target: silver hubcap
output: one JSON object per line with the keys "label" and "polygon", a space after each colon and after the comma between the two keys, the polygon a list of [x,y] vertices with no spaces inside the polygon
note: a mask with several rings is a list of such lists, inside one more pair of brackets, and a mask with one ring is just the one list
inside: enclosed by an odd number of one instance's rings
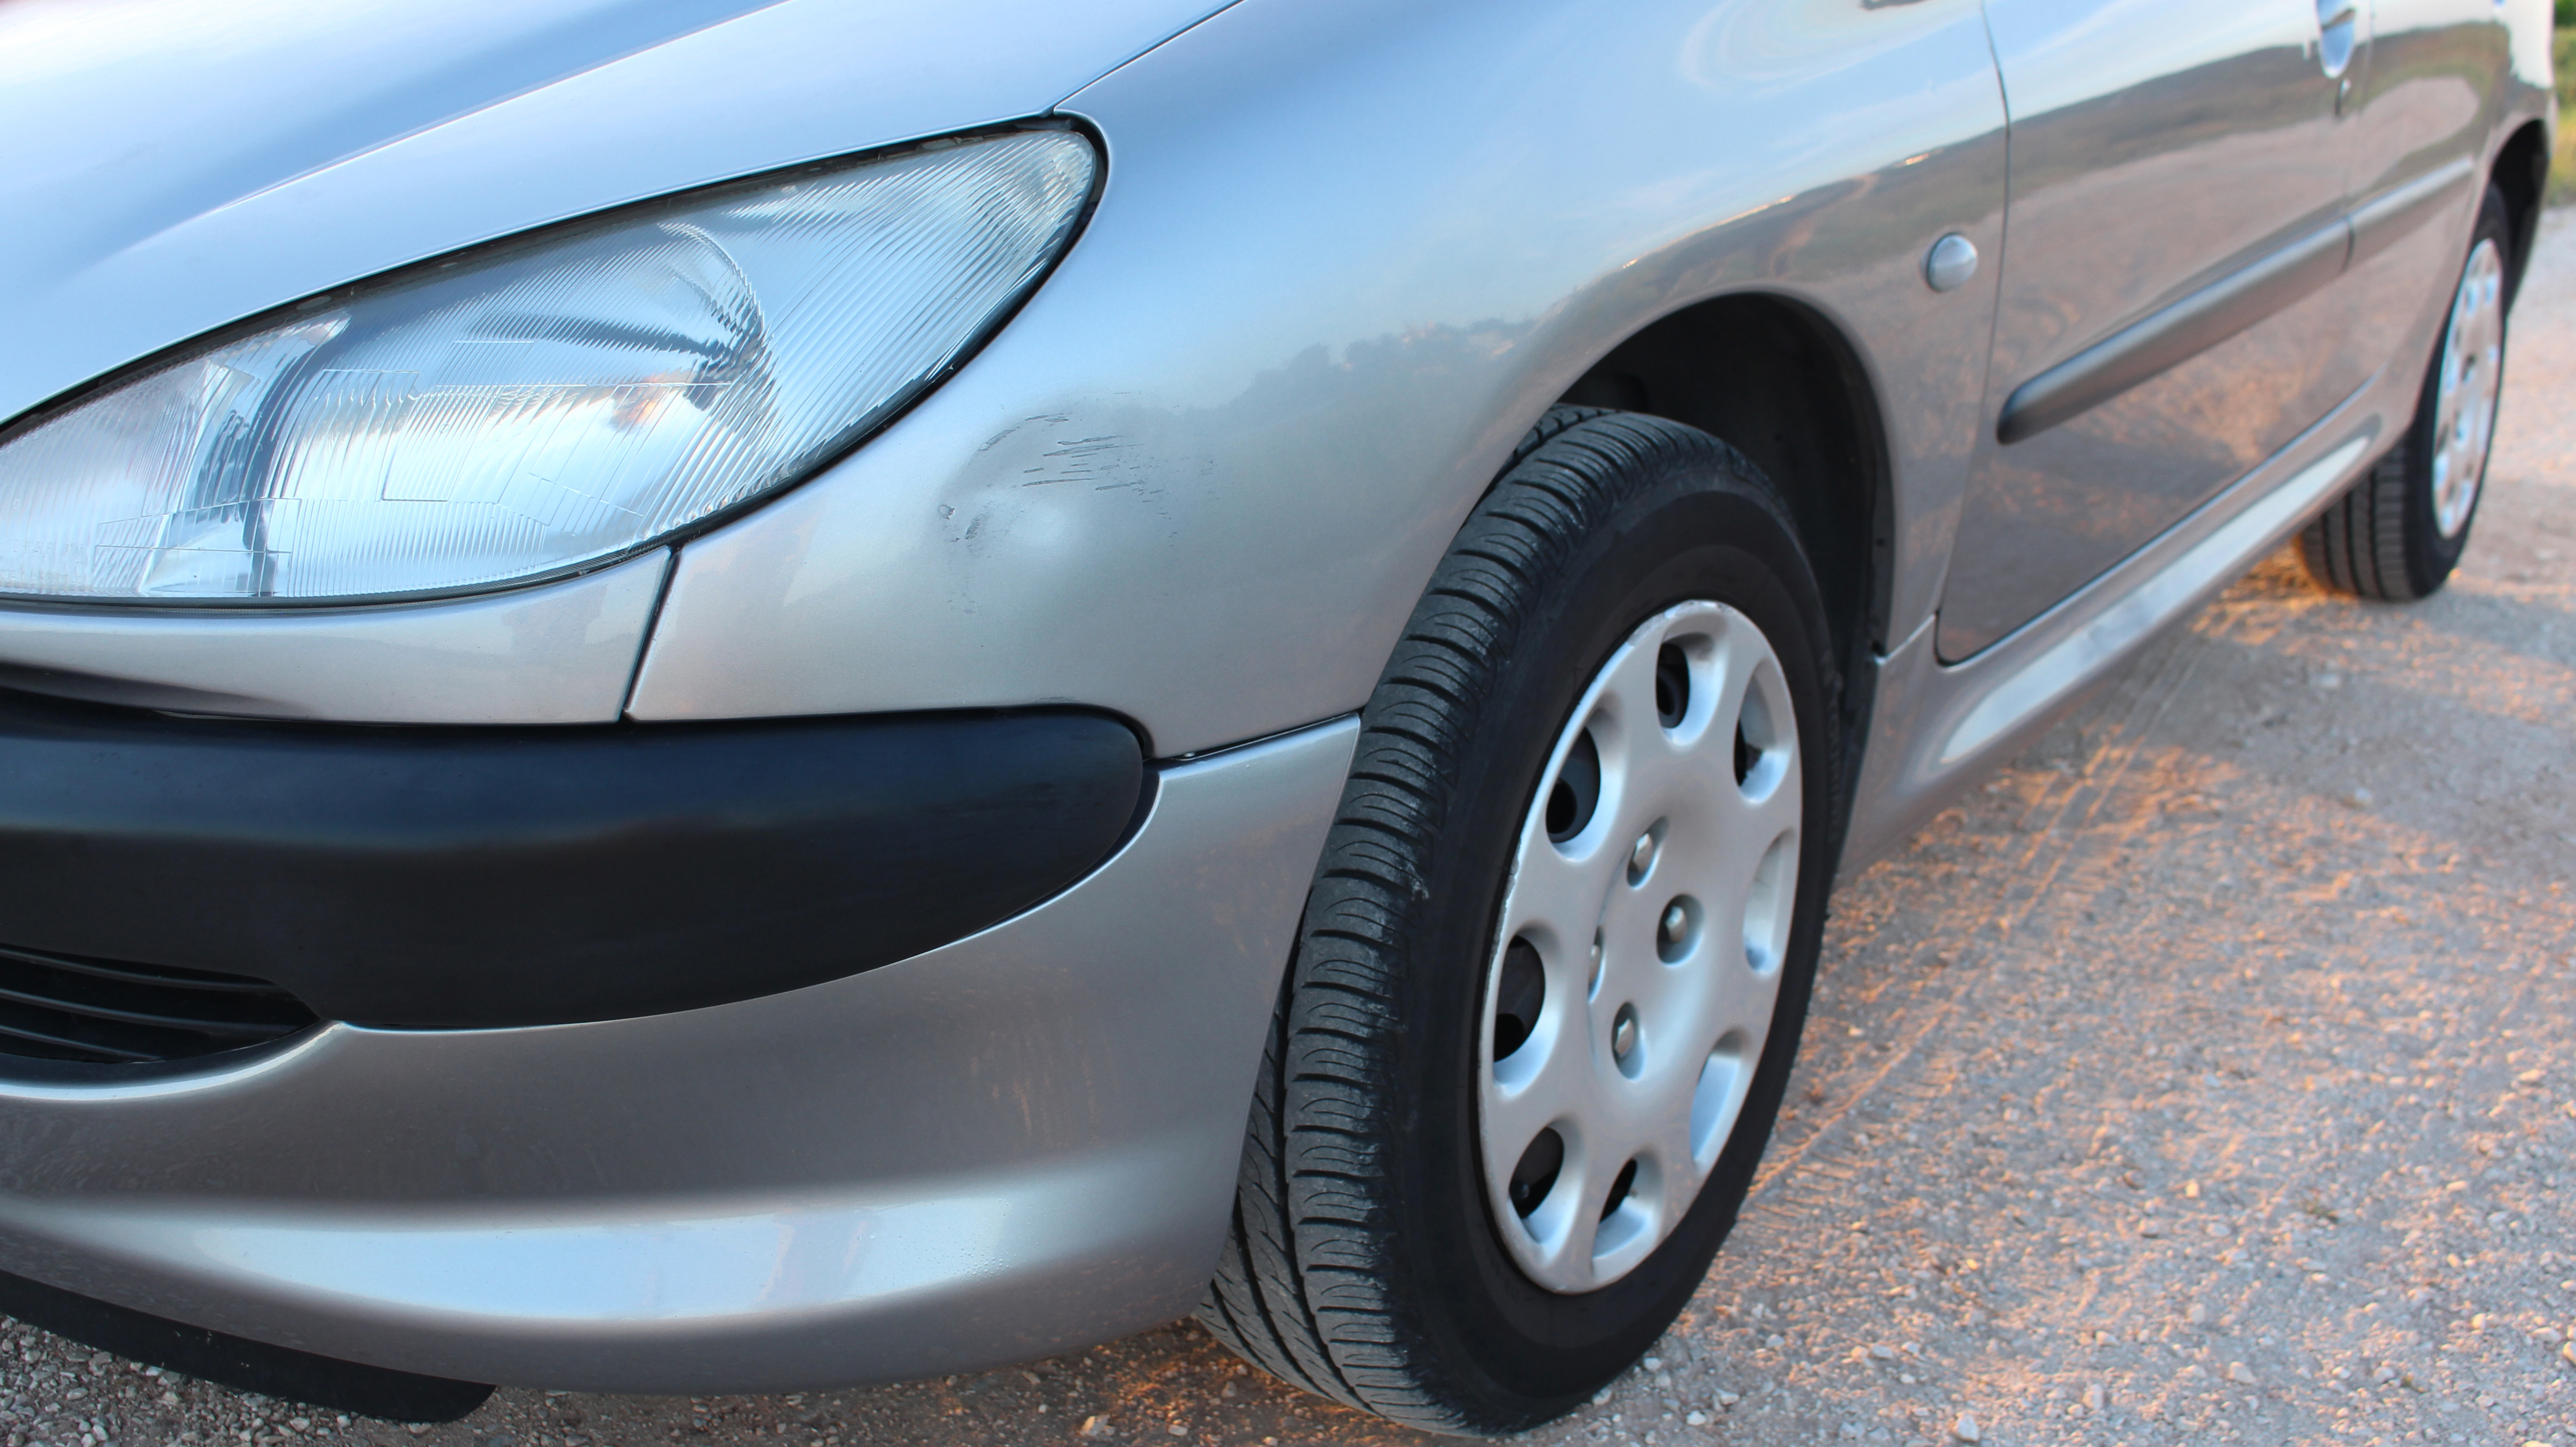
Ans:
{"label": "silver hubcap", "polygon": [[1803,791],[1794,710],[1776,653],[1752,620],[1724,604],[1683,603],[1644,623],[1607,661],[1576,707],[1549,760],[1539,794],[1521,828],[1489,976],[1479,1083],[1481,1159],[1498,1231],[1527,1276],[1553,1292],[1587,1292],[1619,1279],[1645,1259],[1687,1213],[1737,1121],[1771,1024],[1796,896]]}
{"label": "silver hubcap", "polygon": [[2431,476],[2435,521],[2443,539],[2457,538],[2475,508],[2487,459],[2500,388],[2504,331],[2503,270],[2500,250],[2492,239],[2479,241],[2468,260],[2449,319],[2438,376]]}

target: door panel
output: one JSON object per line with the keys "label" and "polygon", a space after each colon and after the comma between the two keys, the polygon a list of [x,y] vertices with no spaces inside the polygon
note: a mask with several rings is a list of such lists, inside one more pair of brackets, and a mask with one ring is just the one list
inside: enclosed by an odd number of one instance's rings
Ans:
{"label": "door panel", "polygon": [[2371,361],[2420,371],[2430,365],[2429,341],[2410,355],[2397,356],[2397,348],[2423,336],[2426,312],[2446,306],[2464,258],[2468,235],[2483,188],[2483,148],[2502,103],[2498,84],[2511,73],[2509,33],[2493,0],[2374,0],[2374,40],[2359,73],[2351,123],[2356,159],[2353,188],[2358,229],[2351,282],[2355,327],[2350,348]]}
{"label": "door panel", "polygon": [[[1938,629],[1942,657],[1964,658],[2073,591],[2262,460],[2360,384],[2368,368],[2345,354],[2338,229],[2348,185],[2338,86],[2313,0],[1988,0],[1987,11],[2011,118],[2006,254],[1988,388],[1990,420],[2035,380],[2080,374],[2073,398],[2007,444],[1988,432],[1970,485]],[[2348,51],[2356,21],[2333,37]]]}

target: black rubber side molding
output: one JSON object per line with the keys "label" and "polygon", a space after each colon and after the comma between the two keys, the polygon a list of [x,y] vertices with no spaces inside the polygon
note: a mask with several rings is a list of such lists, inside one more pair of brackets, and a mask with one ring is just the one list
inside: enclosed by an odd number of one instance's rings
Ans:
{"label": "black rubber side molding", "polygon": [[56,956],[239,975],[280,986],[325,1019],[408,1027],[512,1026],[641,1016],[766,995],[868,970],[965,936],[1052,896],[1106,858],[1138,816],[1148,782],[1138,735],[1117,718],[1072,710],[538,729],[320,727],[203,720],[0,693],[0,945]]}
{"label": "black rubber side molding", "polygon": [[1997,418],[1996,439],[2007,446],[2049,430],[2217,345],[2316,292],[2437,215],[2475,173],[2473,162],[2462,157],[2382,192],[2347,215],[2304,234],[2250,264],[2170,304],[2022,383],[2007,399]]}
{"label": "black rubber side molding", "polygon": [[1999,443],[2010,445],[2046,431],[2156,377],[2325,287],[2343,273],[2351,248],[2352,231],[2348,220],[2339,218],[2135,323],[2019,385],[2003,404],[1995,432]]}
{"label": "black rubber side molding", "polygon": [[492,1386],[419,1375],[339,1360],[188,1326],[10,1274],[0,1272],[0,1312],[81,1343],[232,1388],[304,1403],[323,1409],[407,1423],[450,1422],[470,1414],[492,1393]]}

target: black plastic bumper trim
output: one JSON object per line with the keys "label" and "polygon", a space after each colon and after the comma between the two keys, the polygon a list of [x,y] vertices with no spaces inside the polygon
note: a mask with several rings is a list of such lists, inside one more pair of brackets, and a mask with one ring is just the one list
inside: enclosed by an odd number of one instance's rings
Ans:
{"label": "black plastic bumper trim", "polygon": [[1152,784],[1136,731],[1113,716],[1073,709],[562,728],[390,728],[233,723],[0,693],[0,947],[100,964],[211,972],[276,985],[323,1018],[397,1028],[503,1027],[644,1016],[772,994],[876,968],[969,935],[1059,893],[1110,855],[1138,817]]}
{"label": "black plastic bumper trim", "polygon": [[421,1375],[345,1361],[193,1327],[7,1273],[0,1273],[0,1312],[88,1346],[235,1389],[305,1403],[321,1409],[405,1423],[451,1422],[470,1414],[493,1392],[492,1386]]}

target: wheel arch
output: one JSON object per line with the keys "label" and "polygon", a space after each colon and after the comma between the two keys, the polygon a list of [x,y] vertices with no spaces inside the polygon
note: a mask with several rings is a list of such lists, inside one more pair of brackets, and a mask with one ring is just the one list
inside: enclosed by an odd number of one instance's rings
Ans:
{"label": "wheel arch", "polygon": [[2546,126],[2536,118],[2519,127],[2503,144],[2489,173],[2492,184],[2504,194],[2509,210],[2513,250],[2506,294],[2508,311],[2518,291],[2542,213],[2549,159]]}
{"label": "wheel arch", "polygon": [[1635,331],[1601,357],[1558,400],[1563,403],[1645,413],[1698,428],[1731,443],[1770,476],[1788,498],[1801,541],[1817,571],[1844,685],[1848,753],[1855,763],[1868,708],[1873,656],[1885,651],[1894,560],[1891,464],[1879,401],[1858,350],[1829,318],[1797,299],[1771,292],[1741,292],[1704,300],[1673,311]]}

